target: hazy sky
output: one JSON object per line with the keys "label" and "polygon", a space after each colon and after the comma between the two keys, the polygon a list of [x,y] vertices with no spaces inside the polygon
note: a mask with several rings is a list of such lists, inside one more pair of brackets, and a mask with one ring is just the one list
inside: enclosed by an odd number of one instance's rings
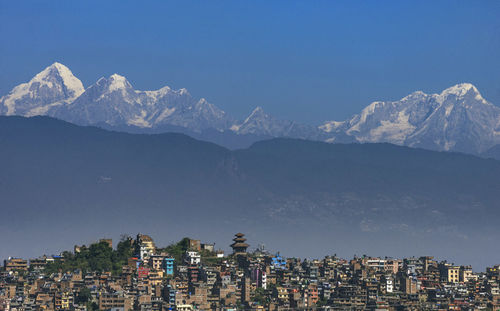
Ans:
{"label": "hazy sky", "polygon": [[66,64],[87,87],[99,78],[116,72],[126,76],[136,89],[156,89],[166,85],[176,88],[186,87],[194,97],[204,97],[236,117],[242,118],[258,105],[276,116],[315,124],[324,120],[345,119],[374,100],[396,100],[415,90],[437,92],[458,82],[471,82],[477,86],[485,98],[500,106],[500,1],[237,1],[68,1],[0,1],[0,95],[6,94],[14,86],[29,79],[54,61]]}

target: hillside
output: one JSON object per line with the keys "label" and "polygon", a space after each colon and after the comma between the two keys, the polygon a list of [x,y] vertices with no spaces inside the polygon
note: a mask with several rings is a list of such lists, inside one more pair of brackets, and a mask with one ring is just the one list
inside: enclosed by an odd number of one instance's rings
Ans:
{"label": "hillside", "polygon": [[[332,144],[292,139],[274,139],[255,143],[250,148],[233,151],[180,134],[130,134],[108,131],[92,127],[82,127],[47,117],[0,117],[0,191],[2,216],[0,220],[0,257],[11,255],[31,255],[68,248],[67,242],[130,233],[149,232],[164,244],[186,235],[203,235],[225,249],[233,232],[246,231],[253,248],[260,241],[270,241],[269,247],[290,254],[308,253],[320,255],[327,249],[340,254],[367,252],[371,254],[446,254],[453,259],[482,265],[493,262],[487,255],[499,255],[490,248],[479,253],[500,231],[497,227],[500,193],[500,162],[457,153],[436,152],[384,144]],[[23,245],[12,243],[9,237],[14,234],[24,241]]]}

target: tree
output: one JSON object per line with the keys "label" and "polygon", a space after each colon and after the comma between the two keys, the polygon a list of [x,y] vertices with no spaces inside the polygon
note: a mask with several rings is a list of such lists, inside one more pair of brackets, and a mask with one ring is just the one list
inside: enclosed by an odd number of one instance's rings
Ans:
{"label": "tree", "polygon": [[86,304],[92,298],[90,289],[86,287],[83,287],[78,294],[75,299],[75,303],[78,304]]}
{"label": "tree", "polygon": [[254,293],[254,298],[253,300],[258,303],[259,303],[259,305],[263,306],[267,305],[270,301],[265,289],[261,288],[257,288]]}
{"label": "tree", "polygon": [[159,250],[162,251],[167,252],[170,256],[174,258],[177,263],[181,262],[182,258],[185,253],[189,248],[189,238],[186,237],[176,243],[174,243],[170,245],[165,248]]}
{"label": "tree", "polygon": [[122,266],[126,264],[129,257],[131,257],[133,253],[133,246],[130,238],[118,243],[117,250],[114,250],[105,242],[96,243],[92,244],[88,247],[82,247],[79,252],[74,254],[70,252],[63,252],[62,254],[63,260],[57,259],[53,262],[46,265],[45,272],[49,274],[61,271],[61,272],[74,271],[78,269],[85,273],[89,271],[102,272],[111,272],[115,275],[121,273]]}
{"label": "tree", "polygon": [[90,311],[97,311],[99,308],[98,304],[94,302],[89,302],[91,301],[87,302],[87,310]]}

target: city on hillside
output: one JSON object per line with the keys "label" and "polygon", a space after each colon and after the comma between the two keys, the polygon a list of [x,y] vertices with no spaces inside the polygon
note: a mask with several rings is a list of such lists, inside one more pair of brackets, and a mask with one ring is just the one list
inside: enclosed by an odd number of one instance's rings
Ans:
{"label": "city on hillside", "polygon": [[233,239],[231,255],[215,249],[215,245],[188,238],[166,247],[157,247],[150,235],[138,234],[135,239],[124,235],[114,249],[112,239],[103,239],[89,245],[75,245],[74,250],[32,259],[10,258],[5,260],[0,276],[0,311],[69,310],[153,311],[174,310],[347,310],[500,310],[500,265],[488,268],[483,272],[474,272],[470,266],[459,266],[427,256],[400,259],[363,256],[350,259],[339,258],[335,255],[319,259],[286,258],[277,253],[272,253],[260,246],[251,251],[244,234],[238,232]]}

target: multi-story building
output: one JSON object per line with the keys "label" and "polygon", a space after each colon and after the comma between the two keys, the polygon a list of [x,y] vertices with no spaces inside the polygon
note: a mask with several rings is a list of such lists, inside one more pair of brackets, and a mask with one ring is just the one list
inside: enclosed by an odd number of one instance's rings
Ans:
{"label": "multi-story building", "polygon": [[155,246],[153,240],[150,236],[141,234],[138,234],[136,240],[137,250],[136,248],[137,254],[141,260],[148,258],[153,254],[155,250]]}
{"label": "multi-story building", "polygon": [[473,275],[472,267],[470,266],[461,266],[459,271],[459,281],[465,283],[466,283],[473,279],[474,278]]}
{"label": "multi-story building", "polygon": [[163,264],[166,275],[168,275],[170,276],[174,274],[174,263],[175,259],[173,258],[168,257],[164,258]]}
{"label": "multi-story building", "polygon": [[443,263],[439,265],[439,267],[441,276],[441,280],[444,282],[451,283],[456,283],[460,282],[460,267],[446,263]]}
{"label": "multi-story building", "polygon": [[118,308],[124,311],[128,311],[133,309],[133,300],[121,294],[115,293],[104,293],[100,295],[98,300],[99,304],[99,310],[105,310],[114,309]]}
{"label": "multi-story building", "polygon": [[20,258],[13,258],[9,257],[8,259],[4,260],[4,270],[7,271],[12,271],[21,270],[26,271],[28,268],[28,264],[27,260]]}
{"label": "multi-story building", "polygon": [[[365,256],[347,260],[330,255],[321,260],[304,260],[271,255],[261,248],[254,252],[239,249],[236,254],[221,258],[206,250],[199,252],[192,250],[184,243],[180,243],[186,252],[183,260],[177,263],[171,255],[179,254],[156,253],[151,240],[142,235],[135,241],[131,241],[131,250],[145,248],[144,258],[133,257],[117,271],[114,266],[113,271],[91,270],[88,265],[82,270],[68,270],[63,264],[61,270],[53,270],[54,265],[33,260],[31,269],[23,271],[25,263],[17,260],[11,261],[0,273],[0,310],[37,311],[68,310],[83,311],[88,307],[109,310],[123,311],[135,308],[142,311],[160,311],[174,309],[234,310],[238,309],[259,310],[292,310],[321,308],[336,310],[474,310],[498,309],[500,305],[500,289],[499,266],[488,268],[485,273],[474,273],[470,266],[456,266],[443,262],[439,263],[431,257],[419,257],[403,259],[374,258]],[[61,263],[67,261],[72,265],[75,254],[66,254],[54,260]],[[243,243],[235,246],[244,248],[242,236],[238,235],[236,243]]]}

